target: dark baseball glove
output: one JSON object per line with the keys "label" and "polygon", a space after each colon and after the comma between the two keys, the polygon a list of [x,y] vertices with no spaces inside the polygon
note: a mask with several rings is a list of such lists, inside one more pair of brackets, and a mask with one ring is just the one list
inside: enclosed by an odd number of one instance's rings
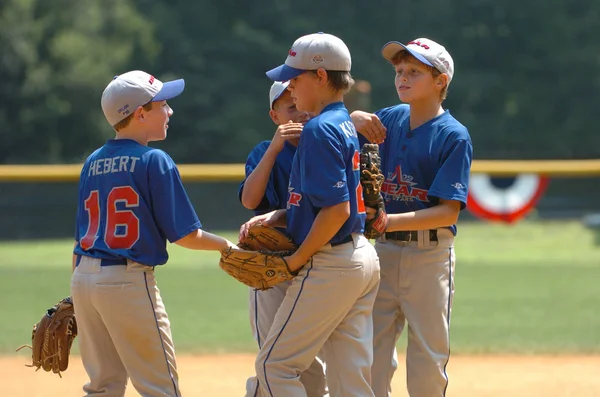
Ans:
{"label": "dark baseball glove", "polygon": [[374,239],[379,237],[384,233],[388,225],[388,218],[381,192],[381,188],[385,178],[381,170],[381,159],[379,153],[379,145],[366,143],[361,149],[360,158],[360,181],[363,191],[363,197],[365,206],[376,210],[375,217],[365,222],[365,235],[367,238]]}
{"label": "dark baseball glove", "polygon": [[280,231],[272,227],[264,226],[260,224],[256,224],[249,228],[247,236],[238,243],[238,247],[246,250],[275,252],[286,251],[295,251],[297,247],[290,238]]}
{"label": "dark baseball glove", "polygon": [[61,377],[61,372],[66,371],[69,363],[69,355],[73,341],[77,335],[77,324],[75,318],[71,296],[63,299],[55,305],[46,311],[41,320],[33,326],[32,337],[32,344],[19,347],[17,351],[25,347],[32,349],[32,364],[25,366],[36,367],[36,371],[41,368],[48,372],[56,373]]}
{"label": "dark baseball glove", "polygon": [[242,283],[250,287],[260,290],[265,290],[285,281],[290,280],[298,274],[290,270],[284,257],[292,254],[292,251],[274,252],[247,250],[231,247],[221,252],[219,265],[224,271]]}

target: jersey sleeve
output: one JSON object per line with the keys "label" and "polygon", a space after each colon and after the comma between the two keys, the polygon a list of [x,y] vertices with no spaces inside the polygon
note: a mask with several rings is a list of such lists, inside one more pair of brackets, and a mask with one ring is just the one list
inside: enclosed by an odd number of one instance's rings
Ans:
{"label": "jersey sleeve", "polygon": [[[257,145],[249,154],[245,166],[245,179],[240,184],[238,190],[238,197],[241,203],[242,193],[247,179],[257,166],[264,156],[270,144],[270,141],[264,141]],[[275,189],[275,185],[273,173],[271,169],[263,198],[258,207],[254,209],[255,211],[268,210],[274,208],[278,208],[279,204],[279,200]]]}
{"label": "jersey sleeve", "polygon": [[448,148],[443,153],[443,158],[441,166],[429,190],[428,195],[429,198],[461,201],[461,209],[466,208],[470,169],[473,153],[472,142],[467,138],[456,139],[448,144]]}
{"label": "jersey sleeve", "polygon": [[153,216],[158,227],[166,238],[171,242],[175,242],[195,230],[201,228],[201,224],[184,187],[178,170],[174,162],[166,153],[157,150],[152,152],[151,158],[148,164],[148,171],[151,195]]}
{"label": "jersey sleeve", "polygon": [[378,110],[375,112],[374,113],[382,122],[385,125],[384,121],[388,121],[387,120],[395,107],[396,106],[390,106],[392,107],[388,107]]}
{"label": "jersey sleeve", "polygon": [[379,110],[374,113],[380,120],[385,127],[389,130],[391,126],[409,112],[409,106],[405,104],[401,104],[388,107]]}
{"label": "jersey sleeve", "polygon": [[[315,207],[326,207],[335,205],[350,200],[346,174],[346,165],[341,143],[335,134],[335,127],[326,124],[318,126],[321,130],[317,132],[313,129],[309,130],[304,144],[307,149],[300,159],[300,174],[302,190],[308,197]],[[307,133],[306,128],[303,134]]]}

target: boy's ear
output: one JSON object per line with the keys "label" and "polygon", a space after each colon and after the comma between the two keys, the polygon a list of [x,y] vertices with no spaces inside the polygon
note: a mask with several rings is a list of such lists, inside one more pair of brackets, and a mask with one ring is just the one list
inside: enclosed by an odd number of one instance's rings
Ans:
{"label": "boy's ear", "polygon": [[439,75],[436,80],[436,85],[443,88],[445,86],[448,84],[448,75],[444,73],[443,73]]}
{"label": "boy's ear", "polygon": [[328,82],[328,76],[327,72],[324,68],[320,68],[316,70],[316,75],[320,84],[324,84]]}
{"label": "boy's ear", "polygon": [[274,123],[278,125],[280,124],[280,123],[277,112],[272,109],[269,111],[269,115]]}
{"label": "boy's ear", "polygon": [[144,110],[142,106],[140,106],[134,111],[134,115],[133,118],[138,120],[143,121],[144,119]]}

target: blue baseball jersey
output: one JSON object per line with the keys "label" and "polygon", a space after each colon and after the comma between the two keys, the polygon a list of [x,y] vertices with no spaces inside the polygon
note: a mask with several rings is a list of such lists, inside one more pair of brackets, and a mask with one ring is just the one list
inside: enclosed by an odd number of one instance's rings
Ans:
{"label": "blue baseball jersey", "polygon": [[167,262],[166,240],[173,242],[200,228],[201,224],[185,190],[175,163],[164,151],[142,145],[132,140],[120,139],[109,141],[89,156],[82,169],[79,185],[79,200],[75,237],[77,244],[73,253],[104,259],[114,259],[125,258],[150,266],[160,265]]}
{"label": "blue baseball jersey", "polygon": [[[282,151],[278,154],[270,174],[263,199],[257,208],[253,209],[256,216],[273,210],[286,208],[288,193],[288,187],[293,159],[297,148],[288,142],[285,142]],[[246,179],[239,185],[238,194],[240,201],[246,180],[258,165],[266,152],[271,142],[267,140],[260,143],[251,151],[246,161],[245,170]]]}
{"label": "blue baseball jersey", "polygon": [[[472,143],[467,128],[457,121],[448,110],[417,128],[411,131],[409,105],[401,104],[375,112],[387,129],[386,141],[379,146],[382,159],[382,171],[385,177],[382,192],[388,213],[404,213],[429,208],[439,203],[439,199],[461,201],[461,210],[466,207],[470,168],[473,152]],[[456,225],[451,225],[451,230],[456,235]],[[360,136],[361,143],[366,142],[365,137]]]}
{"label": "blue baseball jersey", "polygon": [[360,153],[358,137],[355,128],[343,103],[339,102],[328,105],[317,117],[310,120],[304,127],[292,166],[288,191],[287,208],[287,229],[296,244],[301,244],[307,236],[320,209],[348,201],[351,209],[350,216],[335,235],[330,242],[337,243],[351,234],[363,232],[366,215],[359,179],[360,166],[359,157]]}

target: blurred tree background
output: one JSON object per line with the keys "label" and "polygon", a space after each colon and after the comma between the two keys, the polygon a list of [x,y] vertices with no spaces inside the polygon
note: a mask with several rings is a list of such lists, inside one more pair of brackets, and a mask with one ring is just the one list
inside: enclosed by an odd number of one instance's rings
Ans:
{"label": "blurred tree background", "polygon": [[589,0],[532,0],[528,2],[513,0],[424,0],[420,1],[374,0],[369,2],[262,0],[252,2],[195,0],[1,0],[0,13],[0,164],[80,162],[113,134],[100,109],[100,93],[113,76],[135,68],[145,70],[164,80],[181,77],[187,79],[184,95],[170,102],[175,112],[170,125],[168,140],[155,145],[168,151],[178,163],[223,162],[244,162],[248,152],[258,141],[271,138],[275,128],[267,115],[269,82],[263,72],[281,63],[293,41],[301,35],[321,31],[338,35],[349,45],[353,58],[353,76],[370,83],[370,111],[398,102],[393,83],[394,71],[380,55],[380,47],[389,40],[407,41],[419,37],[427,37],[443,43],[455,59],[456,71],[445,106],[470,129],[477,159],[595,158],[600,156],[600,134],[597,129],[600,53],[600,2]]}

